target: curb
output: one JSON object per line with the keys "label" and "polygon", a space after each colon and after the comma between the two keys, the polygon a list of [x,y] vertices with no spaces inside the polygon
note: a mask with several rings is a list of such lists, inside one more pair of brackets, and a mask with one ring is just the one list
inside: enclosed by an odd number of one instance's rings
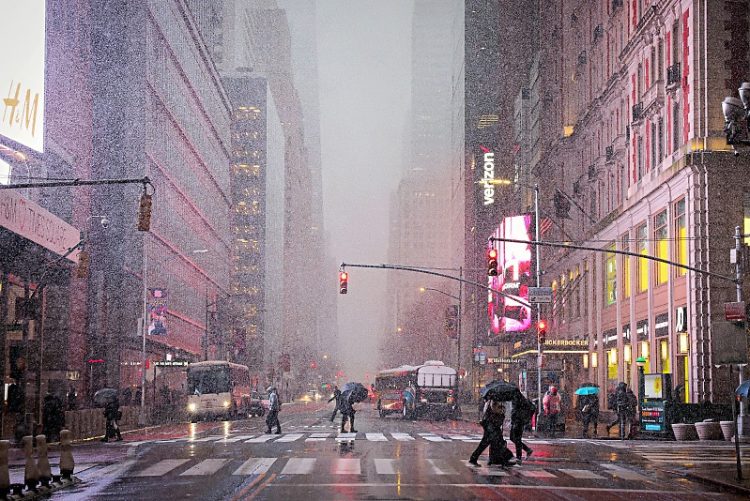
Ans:
{"label": "curb", "polygon": [[731,491],[735,493],[750,495],[750,487],[746,487],[705,476],[689,472],[677,472],[670,470],[666,470],[673,474],[682,475],[687,478],[697,481],[701,483],[721,487],[722,489]]}

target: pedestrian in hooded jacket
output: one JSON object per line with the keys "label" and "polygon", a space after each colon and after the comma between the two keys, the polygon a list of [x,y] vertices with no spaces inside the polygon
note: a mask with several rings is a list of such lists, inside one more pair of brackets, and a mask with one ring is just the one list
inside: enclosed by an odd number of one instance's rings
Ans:
{"label": "pedestrian in hooded jacket", "polygon": [[334,392],[332,397],[327,402],[335,401],[335,406],[333,412],[329,421],[333,422],[336,416],[339,411],[340,404],[341,392],[337,385],[334,388]]}
{"label": "pedestrian in hooded jacket", "polygon": [[627,392],[627,384],[623,382],[620,382],[615,391],[610,397],[610,406],[616,413],[617,419],[606,427],[608,434],[614,425],[618,425],[619,429],[619,437],[623,441],[630,431],[630,425],[632,420],[631,413],[629,408],[630,404]]}
{"label": "pedestrian in hooded jacket", "polygon": [[548,420],[550,434],[554,439],[558,420],[561,410],[561,399],[557,389],[555,386],[551,386],[543,398],[543,407],[546,419]]}
{"label": "pedestrian in hooded jacket", "polygon": [[481,440],[477,447],[470,457],[469,464],[479,467],[478,458],[487,447],[490,447],[490,454],[488,465],[496,464],[504,467],[513,464],[508,460],[513,457],[511,452],[507,449],[506,442],[503,437],[503,425],[505,418],[505,409],[502,403],[491,400],[486,400],[482,413],[482,418],[480,422],[483,429],[483,435]]}
{"label": "pedestrian in hooded jacket", "polygon": [[530,457],[534,451],[522,441],[523,435],[523,431],[526,425],[530,423],[533,416],[536,412],[536,405],[519,392],[512,401],[510,440],[515,444],[517,464],[522,463],[522,450],[526,452],[526,458]]}
{"label": "pedestrian in hooded jacket", "polygon": [[339,399],[340,404],[339,409],[342,413],[341,432],[344,433],[347,420],[350,422],[350,433],[357,433],[357,431],[354,427],[354,416],[356,412],[353,406],[355,402],[353,392],[350,392],[346,395],[342,395]]}

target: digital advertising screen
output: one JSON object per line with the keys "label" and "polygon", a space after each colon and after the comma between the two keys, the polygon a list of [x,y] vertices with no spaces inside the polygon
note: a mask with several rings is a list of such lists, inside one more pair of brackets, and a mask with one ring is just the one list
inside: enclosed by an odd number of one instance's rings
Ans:
{"label": "digital advertising screen", "polygon": [[[529,286],[533,285],[532,266],[532,247],[530,243],[522,243],[495,241],[490,243],[498,252],[498,275],[488,277],[488,284],[493,290],[502,292],[502,294],[488,291],[488,311],[491,334],[496,335],[529,331],[532,324],[532,314],[530,306],[528,306]],[[496,238],[505,238],[530,242],[532,238],[532,228],[533,220],[530,214],[506,217],[492,235]]]}

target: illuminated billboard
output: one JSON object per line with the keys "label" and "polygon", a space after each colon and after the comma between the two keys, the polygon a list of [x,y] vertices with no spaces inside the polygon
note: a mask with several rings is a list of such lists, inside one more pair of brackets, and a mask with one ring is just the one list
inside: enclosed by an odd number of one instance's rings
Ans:
{"label": "illuminated billboard", "polygon": [[[530,243],[518,243],[495,241],[490,243],[498,252],[498,275],[488,277],[489,287],[504,294],[488,291],[488,311],[491,333],[495,335],[506,333],[524,332],[530,329],[532,322],[531,308],[527,306],[529,297],[529,286],[533,285],[532,268],[532,247]],[[532,216],[528,214],[518,216],[506,217],[492,235],[496,238],[504,238],[531,242]],[[522,304],[518,299],[522,300],[527,304]]]}
{"label": "illuminated billboard", "polygon": [[36,151],[43,152],[44,141],[45,51],[45,32],[46,4],[45,0],[0,0],[0,18],[5,20],[0,31],[0,102],[0,136],[4,136]]}

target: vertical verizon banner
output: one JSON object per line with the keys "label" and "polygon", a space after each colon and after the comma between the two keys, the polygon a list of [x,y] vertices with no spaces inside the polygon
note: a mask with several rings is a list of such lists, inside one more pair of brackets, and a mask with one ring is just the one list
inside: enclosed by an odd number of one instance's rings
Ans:
{"label": "vertical verizon banner", "polygon": [[39,152],[43,152],[44,144],[45,51],[46,7],[46,0],[0,0],[0,17],[3,21],[0,34],[0,135],[10,139]]}

